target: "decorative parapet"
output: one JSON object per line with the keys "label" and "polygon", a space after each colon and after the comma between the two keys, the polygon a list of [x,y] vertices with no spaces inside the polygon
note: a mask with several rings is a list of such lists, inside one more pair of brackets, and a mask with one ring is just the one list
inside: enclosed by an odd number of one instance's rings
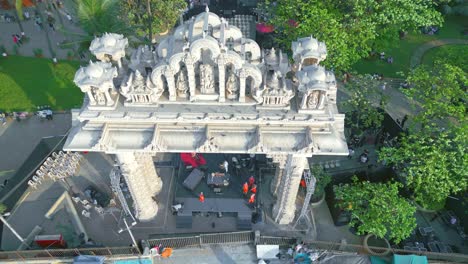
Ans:
{"label": "decorative parapet", "polygon": [[118,76],[117,69],[109,63],[103,62],[94,62],[90,61],[90,64],[86,67],[82,67],[75,73],[74,82],[82,91],[88,95],[90,107],[100,108],[104,109],[110,107],[114,107],[117,102],[119,95],[114,86],[113,79]]}

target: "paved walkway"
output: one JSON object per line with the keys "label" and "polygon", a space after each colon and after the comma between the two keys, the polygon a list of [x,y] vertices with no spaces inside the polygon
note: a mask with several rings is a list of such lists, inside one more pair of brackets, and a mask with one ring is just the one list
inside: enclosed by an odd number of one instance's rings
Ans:
{"label": "paved walkway", "polygon": [[436,40],[430,41],[422,45],[417,48],[413,53],[410,60],[410,67],[413,68],[419,65],[421,62],[425,53],[430,49],[446,45],[450,45],[463,44],[468,45],[468,40],[466,39],[440,39]]}
{"label": "paved walkway", "polygon": [[[74,51],[76,55],[79,40],[85,34],[76,22],[76,15],[74,14],[71,0],[67,0],[64,8],[51,9],[51,13],[55,20],[54,26],[55,31],[50,28],[47,22],[46,3],[39,3],[35,6],[23,9],[30,13],[30,19],[21,22],[25,35],[30,40],[17,48],[18,54],[24,56],[34,56],[34,49],[42,49],[44,57],[51,58],[55,56],[59,59],[66,59],[69,52]],[[2,22],[0,25],[0,33],[2,37],[0,40],[0,45],[3,45],[6,49],[7,54],[14,55],[14,44],[12,34],[21,34],[20,25],[16,22],[10,23]],[[42,30],[35,24],[35,12],[41,17],[43,24]],[[59,47],[59,44],[65,42],[71,42],[75,43],[73,48],[66,49]],[[10,10],[6,11],[0,9],[0,13],[13,15],[16,10]],[[66,17],[67,12],[71,14],[73,22],[68,21]]]}

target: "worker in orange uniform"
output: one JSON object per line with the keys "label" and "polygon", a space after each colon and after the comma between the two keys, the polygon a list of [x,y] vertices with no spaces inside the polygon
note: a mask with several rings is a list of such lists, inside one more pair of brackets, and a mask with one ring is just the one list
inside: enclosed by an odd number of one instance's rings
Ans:
{"label": "worker in orange uniform", "polygon": [[251,195],[248,201],[249,204],[253,204],[255,201],[255,194],[251,194]]}
{"label": "worker in orange uniform", "polygon": [[301,187],[306,188],[306,183],[305,179],[301,179],[300,184]]}
{"label": "worker in orange uniform", "polygon": [[255,180],[254,176],[250,176],[248,180],[249,184],[249,186],[252,186],[255,182]]}
{"label": "worker in orange uniform", "polygon": [[249,187],[247,182],[246,181],[243,185],[243,186],[242,190],[244,195],[247,195]]}
{"label": "worker in orange uniform", "polygon": [[199,195],[199,201],[203,203],[205,200],[205,198],[203,193],[202,191]]}
{"label": "worker in orange uniform", "polygon": [[250,191],[255,194],[257,192],[257,188],[256,184],[253,184],[251,190]]}

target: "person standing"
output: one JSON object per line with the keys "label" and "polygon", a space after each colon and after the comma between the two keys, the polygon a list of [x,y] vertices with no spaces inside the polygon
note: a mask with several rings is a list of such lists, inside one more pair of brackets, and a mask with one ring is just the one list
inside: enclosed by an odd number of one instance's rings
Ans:
{"label": "person standing", "polygon": [[20,46],[18,38],[14,33],[12,36],[14,44],[17,44],[15,45]]}
{"label": "person standing", "polygon": [[243,185],[243,186],[242,190],[244,195],[247,195],[249,188],[248,184],[246,181]]}
{"label": "person standing", "polygon": [[205,202],[205,198],[203,192],[200,192],[199,197],[200,198],[198,198],[201,203],[204,203]]}
{"label": "person standing", "polygon": [[248,180],[249,184],[248,182],[248,185],[251,186],[255,183],[255,179],[254,176],[250,176]]}
{"label": "person standing", "polygon": [[401,122],[401,128],[404,128],[405,124],[408,119],[408,115],[406,113]]}
{"label": "person standing", "polygon": [[251,194],[251,195],[248,201],[249,204],[254,204],[255,202],[255,194]]}
{"label": "person standing", "polygon": [[256,184],[253,184],[251,190],[249,191],[255,194],[257,192],[257,188]]}

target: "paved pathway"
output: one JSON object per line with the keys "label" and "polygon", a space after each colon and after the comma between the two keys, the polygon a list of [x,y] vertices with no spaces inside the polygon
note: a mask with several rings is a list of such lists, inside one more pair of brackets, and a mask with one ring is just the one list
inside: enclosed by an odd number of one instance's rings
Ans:
{"label": "paved pathway", "polygon": [[9,119],[6,125],[0,127],[0,179],[1,182],[13,176],[17,169],[24,163],[26,159],[43,137],[62,135],[67,132],[71,125],[71,118],[70,114],[55,114],[53,120],[49,121],[45,120],[40,120],[38,117],[34,116],[20,122]]}
{"label": "paved pathway", "polygon": [[[21,22],[25,34],[30,40],[17,48],[19,55],[26,56],[34,56],[33,49],[42,49],[44,57],[51,58],[55,55],[59,59],[67,59],[67,53],[72,49],[63,49],[58,45],[65,41],[69,42],[72,41],[76,42],[85,34],[76,22],[76,15],[71,11],[73,10],[71,0],[65,1],[65,8],[51,9],[52,16],[55,18],[55,32],[50,28],[47,22],[46,3],[39,3],[35,6],[23,9],[30,13],[31,18]],[[0,44],[6,48],[7,54],[14,54],[14,45],[12,35],[22,33],[17,22],[9,23],[4,22],[0,24],[0,34],[1,32]],[[43,23],[43,29],[39,29],[34,19],[36,11],[41,16]],[[66,17],[66,12],[72,14],[73,22],[69,22]],[[0,9],[0,13],[13,15],[14,10],[5,11]],[[76,52],[77,43],[74,48]]]}
{"label": "paved pathway", "polygon": [[468,45],[468,39],[440,39],[436,40],[430,41],[422,45],[417,48],[413,53],[410,60],[410,67],[413,68],[417,66],[421,63],[423,57],[426,52],[431,49],[434,48],[446,45],[463,44]]}

